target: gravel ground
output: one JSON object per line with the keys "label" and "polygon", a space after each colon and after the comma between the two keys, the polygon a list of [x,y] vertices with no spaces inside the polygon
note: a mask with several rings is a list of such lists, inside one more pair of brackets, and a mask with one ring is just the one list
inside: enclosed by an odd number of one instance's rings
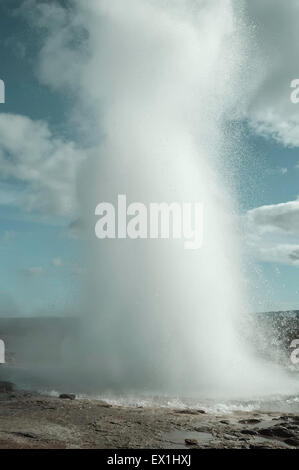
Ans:
{"label": "gravel ground", "polygon": [[97,400],[59,398],[26,391],[1,391],[0,396],[0,448],[29,448],[33,449],[52,448],[60,449],[81,448],[112,449],[129,448],[184,449],[189,448],[299,448],[299,414],[285,414],[270,412],[234,412],[228,415],[208,413],[203,410],[189,409],[184,410],[159,407],[132,407],[112,406],[106,402]]}

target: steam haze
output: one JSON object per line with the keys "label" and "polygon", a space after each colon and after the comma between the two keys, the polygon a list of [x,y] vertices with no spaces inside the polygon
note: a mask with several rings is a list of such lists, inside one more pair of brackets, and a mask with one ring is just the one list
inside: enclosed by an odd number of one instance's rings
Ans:
{"label": "steam haze", "polygon": [[[93,142],[100,140],[79,179],[78,192],[85,235],[88,266],[85,300],[82,307],[84,315],[83,346],[85,357],[84,376],[103,390],[164,392],[202,396],[245,396],[283,392],[294,387],[277,367],[258,361],[239,334],[246,327],[246,312],[250,309],[246,291],[238,231],[234,215],[238,211],[233,192],[234,180],[228,176],[231,159],[229,151],[237,142],[230,141],[226,131],[228,121],[240,118],[247,105],[246,91],[254,87],[246,81],[245,61],[250,54],[246,39],[252,33],[245,25],[242,9],[232,2],[165,2],[137,1],[120,2],[108,0],[76,6],[88,32],[88,46],[82,69],[75,68],[80,99],[93,115],[89,138]],[[177,241],[117,240],[96,240],[94,233],[94,209],[101,200],[116,204],[118,194],[126,194],[129,202],[202,202],[204,206],[204,247],[197,252],[186,253]],[[80,111],[81,129],[88,134],[84,111]],[[46,63],[42,63],[41,72],[44,79],[48,78]],[[78,119],[78,109],[73,119]]]}
{"label": "steam haze", "polygon": [[[80,332],[64,346],[64,366],[72,383],[97,392],[163,393],[183,396],[241,398],[298,391],[298,383],[278,366],[258,358],[254,350],[255,332],[252,328],[247,313],[253,310],[246,262],[244,236],[241,229],[238,185],[246,194],[248,181],[238,181],[245,160],[251,156],[242,133],[246,122],[251,131],[286,145],[297,145],[297,120],[293,118],[291,128],[282,125],[289,103],[277,102],[275,119],[270,105],[283,78],[278,73],[271,41],[272,31],[269,23],[263,32],[259,26],[266,14],[257,1],[247,2],[228,0],[95,0],[70,2],[70,8],[27,0],[18,13],[33,19],[43,36],[36,73],[40,82],[55,92],[69,94],[73,100],[67,114],[68,123],[76,135],[57,139],[46,123],[15,115],[0,116],[0,134],[3,138],[0,160],[7,174],[29,185],[25,200],[27,211],[41,210],[50,215],[70,217],[69,232],[83,239],[84,278],[80,285],[80,301],[76,308],[80,313]],[[118,194],[126,194],[128,203],[202,203],[204,208],[204,236],[202,249],[184,250],[182,240],[98,240],[95,235],[95,208],[101,201],[117,205]],[[249,225],[249,247],[266,257],[268,248],[261,242],[256,249],[256,226],[263,227],[263,218],[270,210],[262,206],[246,211],[244,218]],[[18,135],[30,143],[25,149],[20,172],[4,156],[4,150],[10,152],[19,164],[19,143],[9,138],[8,126],[18,126]],[[271,221],[277,223],[276,213],[286,212],[298,202],[290,201],[278,207],[276,203],[271,206]],[[273,56],[274,89],[267,88],[268,70],[265,64],[266,55]],[[52,257],[52,269],[63,269],[65,264],[59,253]],[[37,277],[44,273],[44,267],[34,264],[29,272]],[[14,193],[7,199],[19,207],[21,199]],[[275,18],[280,17],[280,6],[274,1]],[[34,171],[38,166],[40,177],[37,184]],[[297,245],[289,251],[297,254]],[[279,260],[288,258],[279,254]]]}

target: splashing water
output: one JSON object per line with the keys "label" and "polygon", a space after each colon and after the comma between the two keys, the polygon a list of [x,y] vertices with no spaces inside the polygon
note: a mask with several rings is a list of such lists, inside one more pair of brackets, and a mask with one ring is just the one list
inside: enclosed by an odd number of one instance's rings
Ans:
{"label": "splashing water", "polygon": [[[241,330],[246,327],[246,313],[249,309],[243,274],[241,246],[236,218],[237,209],[234,199],[233,183],[227,176],[230,149],[237,144],[230,138],[227,124],[241,115],[244,96],[243,76],[246,65],[246,30],[241,21],[242,10],[229,0],[207,1],[102,0],[89,2],[83,8],[89,31],[90,56],[86,63],[82,79],[86,95],[92,106],[101,143],[79,181],[82,218],[90,229],[87,247],[88,275],[84,308],[86,329],[83,333],[86,361],[84,373],[103,388],[124,392],[132,390],[209,397],[243,397],[296,392],[299,387],[280,368],[259,360],[242,339]],[[181,242],[174,240],[97,240],[93,230],[95,224],[94,209],[99,202],[106,201],[116,204],[118,194],[125,194],[129,202],[202,202],[204,207],[204,242],[200,250],[184,250]]]}

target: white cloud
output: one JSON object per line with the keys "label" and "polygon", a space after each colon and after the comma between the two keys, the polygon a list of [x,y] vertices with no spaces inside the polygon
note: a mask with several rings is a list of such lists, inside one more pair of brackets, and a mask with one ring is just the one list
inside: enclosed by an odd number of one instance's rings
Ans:
{"label": "white cloud", "polygon": [[9,114],[0,114],[0,197],[0,204],[19,206],[28,211],[36,210],[51,215],[70,215],[76,212],[76,194],[75,183],[78,170],[86,154],[73,143],[54,136],[45,122],[41,121],[34,121],[24,116]]}
{"label": "white cloud", "polygon": [[288,169],[284,167],[277,167],[275,168],[270,168],[266,170],[266,173],[270,175],[286,175],[288,173]]}
{"label": "white cloud", "polygon": [[38,31],[42,31],[40,38],[40,46],[39,59],[37,63],[37,71],[39,79],[44,83],[56,90],[64,87],[68,92],[73,92],[77,95],[78,90],[81,86],[80,80],[84,71],[85,65],[90,59],[88,52],[87,35],[84,11],[94,9],[94,2],[90,1],[90,5],[86,6],[79,0],[74,0],[72,3],[74,8],[66,8],[58,4],[58,2],[40,2],[36,0],[25,0],[20,7],[16,11],[27,19]]}
{"label": "white cloud", "polygon": [[250,222],[254,224],[259,231],[263,233],[271,231],[283,231],[289,234],[299,235],[299,199],[294,201],[272,205],[264,206],[248,211],[247,215]]}
{"label": "white cloud", "polygon": [[250,123],[255,132],[265,137],[270,137],[285,146],[292,147],[299,147],[299,116],[292,116],[293,110],[290,112],[286,111],[285,113],[281,110],[276,109],[277,103],[273,103],[273,109],[256,109],[249,114],[250,119]]}
{"label": "white cloud", "polygon": [[291,81],[299,77],[298,57],[299,53],[299,30],[298,26],[299,4],[297,0],[289,0],[285,2],[278,0],[247,0],[246,5],[248,16],[248,23],[255,25],[253,35],[254,52],[251,58],[256,77],[251,77],[255,82],[255,87],[251,87],[251,92],[248,102],[248,107],[246,114],[254,130],[259,134],[273,138],[286,146],[299,146],[299,107],[291,102],[290,97],[292,91],[290,87]]}
{"label": "white cloud", "polygon": [[43,268],[38,266],[33,266],[35,267],[30,267],[26,269],[25,269],[24,273],[33,276],[39,276],[43,274],[44,273],[44,269]]}
{"label": "white cloud", "polygon": [[279,204],[264,206],[248,211],[245,218],[246,236],[248,245],[253,253],[262,260],[283,263],[293,265],[299,265],[299,198],[297,200]]}
{"label": "white cloud", "polygon": [[[240,62],[244,76],[239,84],[243,91],[235,89],[234,93],[237,98],[237,115],[243,116],[257,133],[274,139],[286,146],[299,146],[299,105],[294,105],[289,98],[293,90],[289,87],[292,80],[299,77],[298,57],[299,53],[299,30],[298,26],[299,6],[298,0],[289,0],[285,2],[278,0],[245,0],[245,9],[239,6],[241,2],[232,2],[235,8],[238,22],[248,24],[244,31],[244,45],[240,36],[239,41],[244,50]],[[39,2],[35,0],[26,0],[18,10],[43,31],[41,48],[38,66],[38,74],[41,81],[55,89],[64,88],[75,93],[77,98],[81,98],[80,113],[87,109],[89,104],[97,100],[106,101],[101,90],[109,90],[105,68],[115,67],[113,78],[116,82],[120,79],[126,87],[127,80],[132,78],[119,73],[122,59],[121,54],[117,64],[111,64],[108,57],[95,44],[102,44],[101,19],[104,14],[106,20],[111,12],[122,8],[121,3],[109,1],[92,1],[73,0],[74,8],[65,8],[57,3]],[[155,24],[155,18],[152,14],[149,2],[142,2],[150,21]],[[92,119],[81,119],[80,124],[86,130],[92,123]],[[131,3],[138,14],[142,15],[137,3]],[[163,39],[157,52],[163,54]],[[103,64],[102,69],[96,70],[99,62]],[[118,47],[121,52],[122,44],[118,40]],[[165,22],[165,34],[169,33]],[[136,39],[128,36],[127,41]],[[117,12],[114,17],[119,20]],[[244,10],[245,17],[241,18]],[[134,57],[135,61],[141,58]]]}

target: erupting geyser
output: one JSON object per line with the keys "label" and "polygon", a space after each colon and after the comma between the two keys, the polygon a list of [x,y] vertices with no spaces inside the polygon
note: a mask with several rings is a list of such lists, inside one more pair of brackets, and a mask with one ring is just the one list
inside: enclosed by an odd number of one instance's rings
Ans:
{"label": "erupting geyser", "polygon": [[[240,5],[229,0],[166,1],[162,0],[101,0],[88,2],[81,7],[88,25],[90,53],[82,77],[82,86],[91,105],[101,142],[79,183],[81,198],[81,214],[88,228],[88,276],[86,290],[84,347],[87,353],[86,366],[103,389],[161,392],[209,397],[216,396],[238,397],[290,391],[293,385],[279,369],[257,360],[242,339],[241,332],[249,308],[243,278],[242,258],[236,216],[237,210],[226,178],[222,176],[232,144],[227,127],[230,118],[237,120],[243,94],[246,38],[246,28],[242,26]],[[184,250],[180,240],[127,239],[99,240],[94,235],[96,205],[103,201],[117,205],[118,194],[126,195],[128,203],[138,201],[148,205],[153,202],[202,203],[204,208],[203,245],[199,250]]]}

